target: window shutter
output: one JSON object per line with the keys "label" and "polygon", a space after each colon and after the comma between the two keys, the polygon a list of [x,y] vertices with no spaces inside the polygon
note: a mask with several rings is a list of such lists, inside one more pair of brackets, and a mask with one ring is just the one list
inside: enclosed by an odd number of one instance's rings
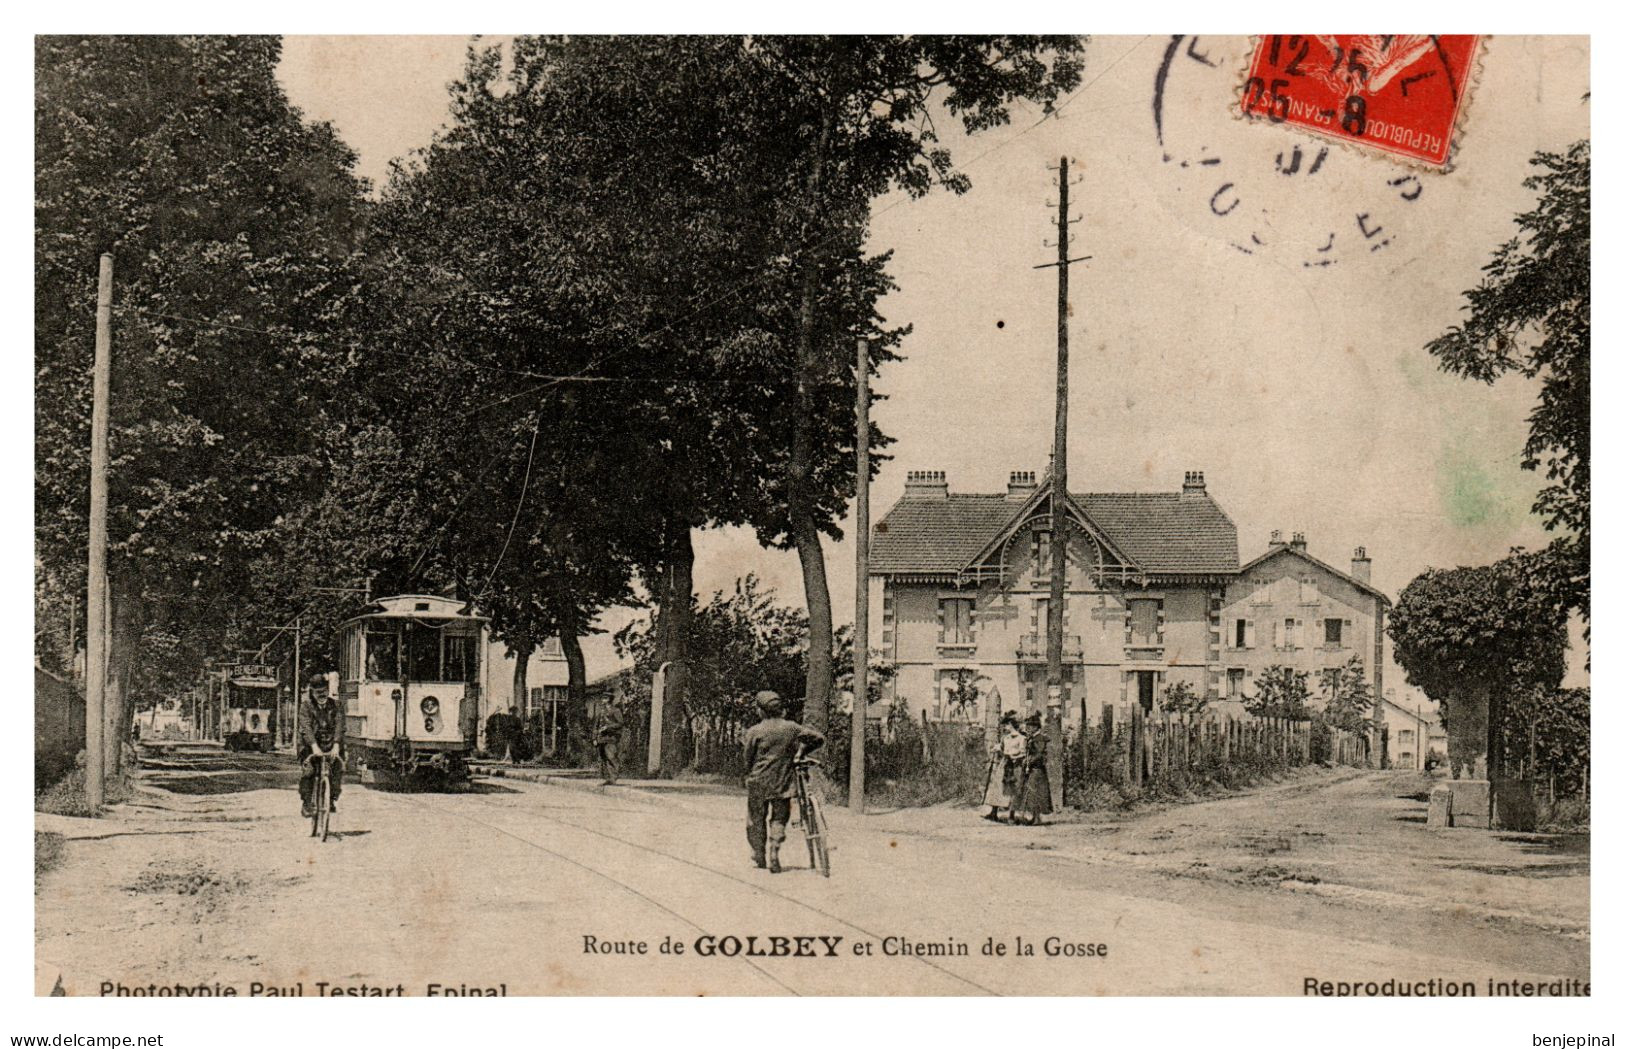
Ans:
{"label": "window shutter", "polygon": [[938,627],[937,638],[938,645],[944,643],[945,639],[945,612],[944,601],[939,598],[937,612],[937,623]]}
{"label": "window shutter", "polygon": [[1281,643],[1281,621],[1271,619],[1271,647],[1275,648],[1279,648]]}
{"label": "window shutter", "polygon": [[1156,603],[1156,644],[1160,646],[1165,644],[1165,635],[1166,617],[1163,599],[1158,599]]}

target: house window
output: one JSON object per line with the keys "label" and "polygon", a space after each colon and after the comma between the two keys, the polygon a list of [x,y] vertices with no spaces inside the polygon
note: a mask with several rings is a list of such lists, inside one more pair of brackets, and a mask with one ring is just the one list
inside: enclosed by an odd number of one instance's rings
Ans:
{"label": "house window", "polygon": [[951,645],[968,645],[974,643],[973,616],[975,602],[973,598],[944,598],[939,600],[939,612],[941,623],[939,634],[939,643]]}
{"label": "house window", "polygon": [[1297,620],[1293,618],[1288,618],[1284,620],[1284,648],[1290,650],[1297,648]]}
{"label": "house window", "polygon": [[568,691],[567,686],[557,685],[549,685],[538,687],[531,687],[528,691],[527,714],[537,713],[546,714],[552,710],[560,708],[567,701]]}
{"label": "house window", "polygon": [[1154,599],[1131,599],[1129,603],[1131,640],[1134,645],[1154,645],[1157,640],[1157,621],[1160,602]]}
{"label": "house window", "polygon": [[1226,673],[1226,694],[1228,698],[1236,699],[1242,697],[1245,677],[1245,670],[1241,668],[1229,668]]}
{"label": "house window", "polygon": [[545,640],[541,647],[541,656],[546,657],[557,658],[562,656],[562,647],[561,640],[557,637],[550,637]]}
{"label": "house window", "polygon": [[1035,532],[1035,570],[1038,575],[1047,575],[1050,570],[1052,558],[1051,547],[1051,532],[1047,530]]}
{"label": "house window", "polygon": [[1252,647],[1253,639],[1251,621],[1246,619],[1235,619],[1233,623],[1233,648],[1244,649]]}
{"label": "house window", "polygon": [[1399,731],[1399,744],[1402,746],[1414,746],[1414,731],[1407,729]]}
{"label": "house window", "polygon": [[1343,643],[1343,620],[1329,618],[1324,621],[1325,645],[1329,648],[1341,648]]}

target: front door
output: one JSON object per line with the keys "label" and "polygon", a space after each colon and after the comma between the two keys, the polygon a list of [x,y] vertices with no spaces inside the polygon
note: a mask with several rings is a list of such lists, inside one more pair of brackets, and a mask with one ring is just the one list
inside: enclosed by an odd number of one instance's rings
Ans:
{"label": "front door", "polygon": [[1154,706],[1156,671],[1137,671],[1138,681],[1138,697],[1140,705],[1146,714],[1150,714]]}

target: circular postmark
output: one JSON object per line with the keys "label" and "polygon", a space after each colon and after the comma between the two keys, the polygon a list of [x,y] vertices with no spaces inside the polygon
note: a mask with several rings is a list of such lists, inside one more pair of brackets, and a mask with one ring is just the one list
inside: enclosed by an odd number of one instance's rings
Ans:
{"label": "circular postmark", "polygon": [[[1290,107],[1270,93],[1267,80],[1257,100],[1264,110],[1241,117],[1260,43],[1247,37],[1170,36],[1156,65],[1151,115],[1165,202],[1186,224],[1242,253],[1312,270],[1359,263],[1388,255],[1428,210],[1427,189],[1439,173],[1401,164],[1385,156],[1315,135],[1313,129],[1269,120],[1269,110]],[[1419,60],[1409,75],[1427,71],[1425,60]]]}

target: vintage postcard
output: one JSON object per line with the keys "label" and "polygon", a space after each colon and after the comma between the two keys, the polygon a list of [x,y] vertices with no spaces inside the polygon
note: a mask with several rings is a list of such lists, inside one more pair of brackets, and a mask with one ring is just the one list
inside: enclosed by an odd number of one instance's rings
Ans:
{"label": "vintage postcard", "polygon": [[1583,37],[1381,34],[1216,36],[38,36],[34,43],[35,807],[34,994],[101,997],[1006,996],[1580,997],[1590,995],[1590,41]]}

